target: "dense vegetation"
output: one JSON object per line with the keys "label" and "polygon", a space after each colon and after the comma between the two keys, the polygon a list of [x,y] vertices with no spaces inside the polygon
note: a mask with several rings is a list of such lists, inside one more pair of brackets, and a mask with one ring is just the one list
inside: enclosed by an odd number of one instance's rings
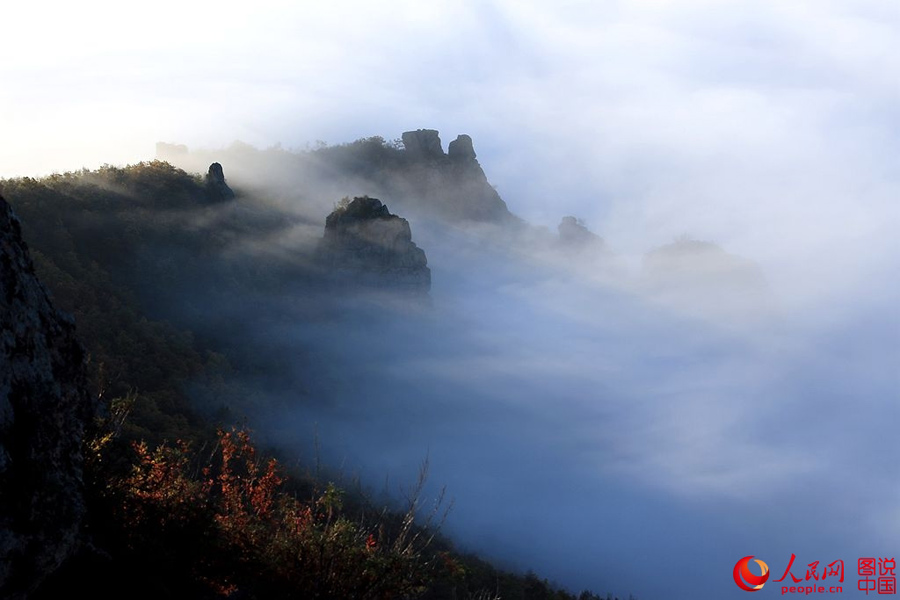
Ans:
{"label": "dense vegetation", "polygon": [[[339,489],[320,473],[287,472],[272,455],[256,449],[246,429],[233,427],[255,402],[262,401],[254,381],[294,388],[302,386],[276,364],[256,362],[252,334],[230,342],[239,322],[224,323],[204,308],[211,302],[240,314],[263,291],[310,284],[315,275],[304,261],[230,250],[264,236],[274,236],[296,224],[298,219],[251,197],[224,205],[209,197],[204,181],[161,161],[126,167],[2,181],[2,192],[18,213],[38,271],[58,307],[74,315],[80,337],[89,350],[93,391],[106,407],[87,443],[88,528],[94,547],[63,570],[41,592],[46,599],[80,590],[94,597],[190,598],[575,598],[533,575],[508,574],[473,556],[456,553],[449,541],[436,537],[439,511],[415,517],[421,501],[415,491],[401,510],[390,511],[371,505],[364,495]],[[375,149],[376,160],[395,160],[396,149],[366,141],[360,147]],[[598,598],[585,592],[579,599]]]}

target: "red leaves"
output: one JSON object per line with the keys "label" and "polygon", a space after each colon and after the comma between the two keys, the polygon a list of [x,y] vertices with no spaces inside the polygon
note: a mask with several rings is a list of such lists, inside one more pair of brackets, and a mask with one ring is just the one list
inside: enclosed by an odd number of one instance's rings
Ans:
{"label": "red leaves", "polygon": [[271,459],[262,467],[256,457],[256,450],[245,430],[220,431],[218,432],[221,458],[217,476],[209,480],[213,483],[209,492],[217,498],[215,518],[225,532],[232,536],[232,542],[244,546],[264,543],[269,529],[276,525],[281,515],[275,515],[274,508],[284,479],[277,473],[277,460]]}
{"label": "red leaves", "polygon": [[247,430],[218,431],[218,445],[205,461],[185,443],[165,444],[151,451],[146,443],[133,444],[136,460],[129,475],[111,486],[120,507],[124,534],[135,552],[146,552],[151,548],[191,573],[191,577],[216,594],[227,596],[241,589],[273,592],[261,593],[263,597],[294,597],[400,598],[421,590],[427,577],[427,562],[414,548],[416,536],[410,535],[411,515],[386,516],[367,524],[347,518],[343,491],[330,482],[305,503],[283,491],[284,480],[276,460],[260,458]]}
{"label": "red leaves", "polygon": [[189,461],[189,444],[177,440],[175,447],[161,446],[151,452],[144,442],[132,444],[137,456],[137,463],[133,466],[131,475],[124,480],[120,485],[125,491],[123,510],[126,525],[137,526],[150,519],[161,525],[168,521],[181,521],[191,518],[191,509],[203,502],[203,491],[200,485],[187,476]]}

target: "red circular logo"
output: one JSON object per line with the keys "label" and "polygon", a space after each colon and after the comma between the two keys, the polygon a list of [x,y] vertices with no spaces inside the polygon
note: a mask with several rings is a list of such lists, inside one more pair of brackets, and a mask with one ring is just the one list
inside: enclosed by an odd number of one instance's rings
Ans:
{"label": "red circular logo", "polygon": [[749,566],[749,562],[754,559],[753,555],[749,555],[739,560],[735,565],[733,574],[735,582],[741,589],[751,592],[757,591],[763,587],[769,576],[769,569],[766,563],[758,559],[753,560],[760,566],[761,571],[761,575],[756,575],[751,572]]}

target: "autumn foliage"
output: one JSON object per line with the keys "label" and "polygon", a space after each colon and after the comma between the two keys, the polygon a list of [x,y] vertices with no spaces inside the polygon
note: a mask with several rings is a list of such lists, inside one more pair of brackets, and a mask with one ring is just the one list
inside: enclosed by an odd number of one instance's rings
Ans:
{"label": "autumn foliage", "polygon": [[147,558],[177,580],[172,585],[206,588],[192,591],[203,596],[254,598],[402,598],[416,596],[424,590],[433,570],[423,551],[429,540],[414,529],[414,513],[389,520],[361,516],[352,520],[343,508],[343,493],[331,483],[304,502],[284,490],[284,478],[275,459],[261,460],[246,430],[218,432],[218,445],[206,461],[185,442],[150,449],[144,442],[133,444],[137,458],[129,474],[108,487],[117,508],[116,521],[120,523],[129,551]]}

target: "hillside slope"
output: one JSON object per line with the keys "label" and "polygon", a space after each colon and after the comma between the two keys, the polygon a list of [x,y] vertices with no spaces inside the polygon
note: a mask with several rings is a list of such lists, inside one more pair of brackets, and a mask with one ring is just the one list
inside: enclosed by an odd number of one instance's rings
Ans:
{"label": "hillside slope", "polygon": [[[437,540],[430,546],[410,545],[403,512],[389,513],[367,505],[364,495],[342,494],[325,480],[296,473],[284,489],[282,467],[268,467],[254,476],[256,451],[241,431],[228,432],[229,426],[270,400],[274,389],[303,389],[296,371],[272,359],[279,340],[254,338],[254,325],[274,314],[311,319],[334,313],[335,307],[314,300],[288,312],[265,303],[266,292],[317,288],[320,283],[314,244],[290,246],[301,253],[259,251],[256,242],[290,237],[299,227],[301,240],[321,239],[323,228],[311,236],[303,220],[259,198],[249,198],[237,188],[233,199],[222,193],[211,194],[209,182],[159,162],[2,183],[3,189],[23,218],[25,236],[33,246],[37,273],[44,279],[58,305],[73,314],[90,356],[88,390],[106,404],[105,415],[89,436],[88,525],[97,551],[78,556],[35,596],[50,598],[64,590],[89,590],[97,597],[112,597],[128,588],[134,597],[297,597],[458,597],[573,598],[536,577],[507,574],[472,556],[453,553],[450,542]],[[315,576],[316,562],[288,568],[298,557],[309,556],[306,544],[336,536],[330,561],[340,561],[343,575],[334,580]],[[310,509],[308,526],[291,533],[283,529],[285,518]],[[264,551],[263,539],[283,539],[287,554]],[[335,298],[328,287],[310,297]],[[363,571],[377,574],[375,579],[358,578]],[[245,495],[229,496],[229,489],[243,489]],[[251,315],[239,322],[228,316]],[[211,484],[198,474],[214,476]],[[214,423],[225,427],[217,436]]]}

